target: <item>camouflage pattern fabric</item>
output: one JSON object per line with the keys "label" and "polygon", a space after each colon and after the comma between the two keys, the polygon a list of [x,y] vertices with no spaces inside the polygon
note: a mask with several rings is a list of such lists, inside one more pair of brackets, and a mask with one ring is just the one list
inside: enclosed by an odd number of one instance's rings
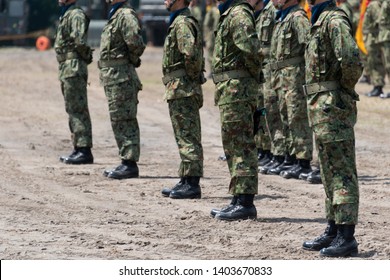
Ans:
{"label": "camouflage pattern fabric", "polygon": [[382,44],[382,53],[385,67],[388,77],[390,77],[390,2],[389,0],[385,0],[382,5],[381,10],[379,17],[379,35],[378,42]]}
{"label": "camouflage pattern fabric", "polygon": [[176,142],[178,146],[181,160],[180,166],[178,172],[179,177],[192,176],[203,177],[203,150],[201,142],[201,124],[199,110],[201,108],[203,100],[201,95],[193,95],[185,98],[172,99],[168,101],[169,107],[169,112],[175,137]]}
{"label": "camouflage pattern fabric", "polygon": [[138,87],[130,81],[126,81],[118,84],[111,84],[104,87],[106,97],[108,101],[108,106],[111,124],[116,142],[119,149],[119,155],[122,160],[129,160],[137,162],[140,156],[140,135],[137,117],[138,95]]}
{"label": "camouflage pattern fabric", "polygon": [[199,177],[203,176],[203,150],[201,142],[201,124],[199,110],[203,104],[203,98],[201,85],[202,81],[204,65],[203,48],[202,46],[203,42],[198,22],[191,14],[188,8],[179,13],[170,26],[164,43],[163,66],[163,73],[166,75],[174,71],[184,69],[186,74],[178,77],[173,77],[166,85],[165,98],[168,102],[170,116],[175,137],[179,150],[181,161],[178,173],[180,177],[191,176],[195,176]]}
{"label": "camouflage pattern fabric", "polygon": [[359,21],[359,17],[355,16],[358,14],[356,13],[355,13],[352,5],[347,0],[339,5],[339,8],[343,10],[347,15],[350,21],[352,28],[352,34],[355,35]]}
{"label": "camouflage pattern fabric", "polygon": [[283,124],[283,132],[286,142],[286,152],[291,155],[295,155],[297,159],[311,160],[313,149],[313,138],[311,129],[308,120],[306,99],[302,87],[305,82],[304,71],[304,55],[309,29],[309,21],[305,11],[299,5],[295,5],[283,20],[278,20],[273,31],[270,55],[271,65],[276,62],[282,62],[289,59],[297,59],[302,58],[301,62],[287,65],[278,69],[273,70],[271,76],[271,86],[278,95],[278,102],[280,117]]}
{"label": "camouflage pattern fabric", "polygon": [[366,10],[363,21],[363,25],[364,43],[368,53],[365,66],[366,70],[370,77],[370,81],[373,86],[385,86],[385,69],[383,61],[382,54],[381,46],[378,42],[379,32],[379,26],[378,15],[380,14],[382,1],[375,0],[371,0]]}
{"label": "camouflage pattern fabric", "polygon": [[215,104],[219,106],[220,114],[222,141],[224,150],[231,177],[229,192],[234,195],[243,194],[257,194],[258,188],[257,151],[254,140],[253,129],[253,116],[256,106],[261,69],[262,57],[259,51],[259,41],[256,32],[252,7],[244,0],[233,0],[230,6],[221,14],[218,25],[213,61],[213,74],[240,70],[249,72],[252,77],[238,78],[232,78],[216,83],[215,96]]}
{"label": "camouflage pattern fabric", "polygon": [[201,32],[200,32],[198,23],[195,18],[191,16],[189,9],[185,9],[178,15],[168,29],[167,35],[164,44],[164,49],[162,61],[162,67],[163,75],[184,69],[186,74],[173,79],[166,85],[165,98],[167,100],[191,96],[196,94],[201,95],[202,93],[201,84],[203,81],[204,62]]}
{"label": "camouflage pattern fabric", "polygon": [[[145,49],[145,45],[142,38],[140,26],[137,17],[135,13],[128,4],[125,4],[119,8],[107,23],[103,30],[101,37],[100,50],[100,62],[105,62],[109,61],[116,65],[107,66],[100,67],[100,80],[104,87],[109,109],[111,123],[113,131],[119,150],[119,155],[122,160],[138,161],[140,152],[140,142],[139,129],[137,119],[138,92],[142,89],[142,85],[135,70],[135,66],[139,66],[140,62],[140,57]],[[126,59],[125,63],[116,64],[115,61],[122,61]]]}
{"label": "camouflage pattern fabric", "polygon": [[[255,139],[256,147],[263,150],[270,151],[271,149],[271,140],[269,131],[266,119],[266,113],[264,101],[264,92],[266,89],[266,85],[265,87],[266,80],[259,86],[259,90],[257,102],[257,109],[264,109],[263,117],[261,116],[258,128],[259,128],[257,134],[255,135]],[[263,9],[260,13],[256,20],[256,29],[260,42],[261,42],[260,47],[264,50],[267,46],[266,43],[269,43],[271,38],[270,37],[269,30],[271,23],[265,20],[267,19],[261,17],[261,13],[265,10]],[[263,70],[263,75],[266,76],[264,69]],[[263,66],[265,63],[265,58],[263,61]],[[266,55],[263,50],[264,56]]]}
{"label": "camouflage pattern fabric", "polygon": [[89,20],[82,9],[72,5],[60,19],[55,38],[54,48],[57,55],[64,55],[70,53],[75,54],[71,58],[62,60],[59,64],[59,72],[58,76],[61,83],[61,88],[64,99],[66,111],[68,115],[69,128],[71,133],[72,143],[75,148],[92,147],[92,129],[87,97],[87,86],[88,74],[87,63],[82,57],[84,50],[91,51],[90,47],[87,44],[87,36]]}
{"label": "camouflage pattern fabric", "polygon": [[276,22],[275,19],[276,13],[276,9],[270,0],[261,12],[258,19],[256,28],[260,39],[260,46],[264,56],[263,64],[264,66],[263,70],[264,80],[263,88],[264,104],[266,111],[266,117],[265,115],[271,143],[271,152],[275,155],[283,156],[286,152],[285,138],[283,134],[283,127],[279,112],[277,93],[273,89],[271,85],[271,72],[268,66],[270,54],[270,48],[272,36],[272,32]]}
{"label": "camouflage pattern fabric", "polygon": [[322,182],[325,187],[326,198],[325,201],[326,220],[334,220],[338,224],[346,224],[353,225],[358,223],[359,194],[355,154],[355,144],[354,140],[347,140],[345,141],[339,141],[324,143],[319,141],[317,147],[320,166],[320,171]]}
{"label": "camouflage pattern fabric", "polygon": [[204,37],[207,53],[207,60],[211,68],[213,53],[214,52],[215,38],[214,31],[217,30],[218,23],[219,19],[219,11],[218,9],[214,4],[207,13],[206,12],[205,18],[203,23]]}
{"label": "camouflage pattern fabric", "polygon": [[310,122],[314,132],[321,172],[321,176],[326,195],[326,217],[330,220],[335,220],[337,224],[356,224],[358,220],[359,193],[355,157],[355,149],[354,126],[356,122],[357,114],[356,102],[359,98],[354,89],[355,85],[360,77],[363,69],[357,45],[352,35],[349,21],[345,13],[332,2],[320,15],[318,19],[312,27],[305,55],[306,67],[306,84],[313,84],[328,81],[336,81],[340,84],[340,88],[330,91],[312,92],[307,95]]}

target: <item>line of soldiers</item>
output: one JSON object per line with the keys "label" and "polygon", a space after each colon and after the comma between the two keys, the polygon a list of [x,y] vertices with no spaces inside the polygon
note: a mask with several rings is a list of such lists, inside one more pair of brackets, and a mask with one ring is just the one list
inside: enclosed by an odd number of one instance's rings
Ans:
{"label": "line of soldiers", "polygon": [[[334,0],[310,0],[312,16],[310,20],[298,0],[221,0],[218,6],[219,16],[211,64],[212,78],[215,85],[215,105],[219,107],[223,148],[231,178],[228,190],[233,198],[228,205],[219,209],[212,209],[210,213],[214,219],[229,221],[258,218],[254,201],[258,188],[258,149],[273,156],[271,161],[259,169],[263,174],[280,174],[285,178],[297,178],[302,174],[310,172],[313,149],[313,134],[318,154],[321,178],[326,194],[325,206],[328,223],[325,233],[313,240],[304,242],[303,249],[318,250],[322,256],[336,257],[357,254],[358,246],[354,234],[358,216],[359,195],[356,169],[354,127],[357,115],[356,103],[359,99],[354,89],[363,69],[359,51],[353,36],[350,19],[344,11],[337,7]],[[164,196],[174,199],[186,199],[201,198],[200,179],[203,175],[203,150],[201,142],[201,124],[199,111],[203,104],[202,85],[205,81],[205,64],[201,26],[189,9],[191,0],[165,0],[164,4],[170,12],[170,24],[165,41],[162,61],[163,83],[173,129],[181,160],[178,172],[180,179],[176,185],[162,190]],[[143,88],[135,70],[141,63],[141,56],[145,48],[135,12],[124,0],[107,0],[111,5],[109,20],[102,33],[98,66],[108,102],[112,127],[118,146],[121,163],[118,167],[104,172],[105,177],[121,179],[138,177],[139,133],[137,118],[138,91]],[[92,51],[85,43],[88,21],[83,11],[74,5],[77,0],[59,0],[62,10],[55,46],[59,67],[59,75],[75,151],[59,160],[69,164],[93,163],[91,127],[86,96],[87,64],[92,61]]]}

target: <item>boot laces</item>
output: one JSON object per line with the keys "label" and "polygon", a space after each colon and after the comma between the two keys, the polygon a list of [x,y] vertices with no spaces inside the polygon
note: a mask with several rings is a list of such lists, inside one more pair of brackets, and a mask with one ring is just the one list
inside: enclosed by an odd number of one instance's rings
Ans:
{"label": "boot laces", "polygon": [[338,234],[335,239],[331,242],[330,247],[340,247],[345,241],[344,237],[342,235]]}

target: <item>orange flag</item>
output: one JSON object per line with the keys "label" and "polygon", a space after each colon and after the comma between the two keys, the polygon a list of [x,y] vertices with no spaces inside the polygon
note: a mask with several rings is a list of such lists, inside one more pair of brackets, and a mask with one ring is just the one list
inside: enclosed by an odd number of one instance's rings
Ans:
{"label": "orange flag", "polygon": [[311,11],[309,5],[307,1],[305,1],[304,6],[304,10],[305,10],[307,14],[309,19],[311,18]]}
{"label": "orange flag", "polygon": [[368,53],[365,47],[363,39],[363,21],[364,17],[367,7],[371,0],[362,0],[362,2],[360,8],[360,18],[356,32],[355,37],[357,44],[360,50],[365,54],[367,54]]}

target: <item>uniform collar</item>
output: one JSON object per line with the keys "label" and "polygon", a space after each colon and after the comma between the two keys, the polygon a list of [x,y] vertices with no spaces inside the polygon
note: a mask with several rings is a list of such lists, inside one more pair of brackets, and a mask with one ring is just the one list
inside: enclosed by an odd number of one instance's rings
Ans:
{"label": "uniform collar", "polygon": [[298,5],[299,4],[295,5],[289,7],[285,9],[279,10],[276,12],[276,20],[283,21],[292,10],[298,6]]}
{"label": "uniform collar", "polygon": [[187,8],[189,7],[186,7],[175,11],[170,14],[169,22],[170,26],[174,21],[177,16],[183,12],[190,9]]}
{"label": "uniform collar", "polygon": [[62,18],[68,10],[69,8],[75,5],[75,3],[72,3],[72,4],[64,6],[63,5],[60,9],[60,18]]}
{"label": "uniform collar", "polygon": [[311,18],[311,22],[313,26],[318,19],[322,12],[328,7],[336,6],[333,0],[329,0],[329,1],[324,2],[313,6],[311,9],[312,14]]}

